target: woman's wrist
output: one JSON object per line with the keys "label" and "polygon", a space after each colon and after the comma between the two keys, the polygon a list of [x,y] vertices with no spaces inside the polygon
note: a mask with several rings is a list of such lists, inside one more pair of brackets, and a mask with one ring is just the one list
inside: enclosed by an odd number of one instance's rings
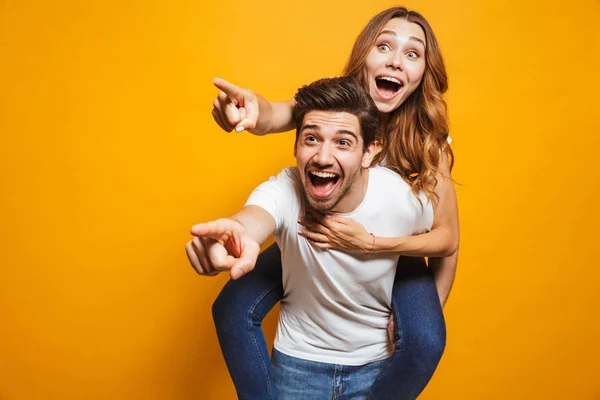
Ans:
{"label": "woman's wrist", "polygon": [[405,237],[376,237],[374,243],[373,249],[370,253],[401,253],[403,250],[403,245],[405,242]]}
{"label": "woman's wrist", "polygon": [[371,254],[374,250],[376,241],[376,238],[374,234],[368,231],[368,235],[366,237],[366,242],[364,247],[362,247],[366,250],[363,252],[367,255]]}

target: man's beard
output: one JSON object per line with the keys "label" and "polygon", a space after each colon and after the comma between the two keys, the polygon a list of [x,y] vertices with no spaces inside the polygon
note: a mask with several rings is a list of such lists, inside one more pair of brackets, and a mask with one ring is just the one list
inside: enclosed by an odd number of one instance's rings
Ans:
{"label": "man's beard", "polygon": [[345,182],[345,186],[339,189],[339,195],[335,195],[327,199],[320,202],[315,201],[309,197],[306,188],[304,184],[302,186],[302,193],[304,200],[305,204],[307,205],[312,209],[321,213],[329,212],[344,198],[351,188],[353,184],[358,178],[360,174],[360,169],[352,176],[345,178],[351,178]]}

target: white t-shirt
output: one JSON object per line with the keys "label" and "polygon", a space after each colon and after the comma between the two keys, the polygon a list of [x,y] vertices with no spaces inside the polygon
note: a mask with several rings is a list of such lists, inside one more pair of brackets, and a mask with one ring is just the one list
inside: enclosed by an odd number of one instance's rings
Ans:
{"label": "white t-shirt", "polygon": [[[298,217],[305,214],[305,205],[300,178],[297,167],[285,169],[277,176],[262,184],[253,191],[246,204],[260,206],[272,215],[276,222],[275,238],[282,252],[284,298],[281,302],[279,322],[274,347],[283,354],[314,361],[346,365],[362,365],[387,358],[392,353],[386,330],[389,320],[392,289],[398,257],[394,254],[373,254],[368,256],[334,250],[322,250],[312,246],[308,240],[298,234]],[[339,215],[357,220],[370,232],[379,237],[401,237],[430,231],[433,221],[433,208],[422,193],[423,209],[408,185],[398,174],[384,167],[374,167],[369,170],[368,186],[363,201],[353,212]]]}

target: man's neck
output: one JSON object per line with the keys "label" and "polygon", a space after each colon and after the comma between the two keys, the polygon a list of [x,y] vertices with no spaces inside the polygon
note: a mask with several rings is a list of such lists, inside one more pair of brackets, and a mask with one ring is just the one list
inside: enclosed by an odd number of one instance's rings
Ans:
{"label": "man's neck", "polygon": [[362,168],[358,176],[353,184],[348,191],[332,210],[333,212],[345,214],[353,212],[363,201],[368,187],[369,177],[369,168]]}

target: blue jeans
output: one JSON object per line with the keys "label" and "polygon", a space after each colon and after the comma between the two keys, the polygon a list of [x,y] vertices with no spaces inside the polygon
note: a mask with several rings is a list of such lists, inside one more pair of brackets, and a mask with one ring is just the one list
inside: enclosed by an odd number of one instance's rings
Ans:
{"label": "blue jeans", "polygon": [[[222,352],[240,400],[278,399],[273,379],[273,372],[266,343],[261,324],[268,311],[283,297],[281,257],[279,248],[274,244],[264,251],[259,257],[254,270],[236,281],[228,281],[213,304],[213,316]],[[392,310],[395,317],[395,349],[373,384],[369,400],[415,400],[432,377],[444,351],[446,337],[445,322],[431,270],[427,266],[423,258],[401,257],[398,264],[392,294]]]}
{"label": "blue jeans", "polygon": [[376,378],[387,362],[387,359],[360,366],[350,366],[331,364],[306,360],[284,354],[273,348],[272,359],[274,383],[279,400],[321,400],[336,399],[343,400],[347,399],[360,400],[366,400],[372,385]]}

